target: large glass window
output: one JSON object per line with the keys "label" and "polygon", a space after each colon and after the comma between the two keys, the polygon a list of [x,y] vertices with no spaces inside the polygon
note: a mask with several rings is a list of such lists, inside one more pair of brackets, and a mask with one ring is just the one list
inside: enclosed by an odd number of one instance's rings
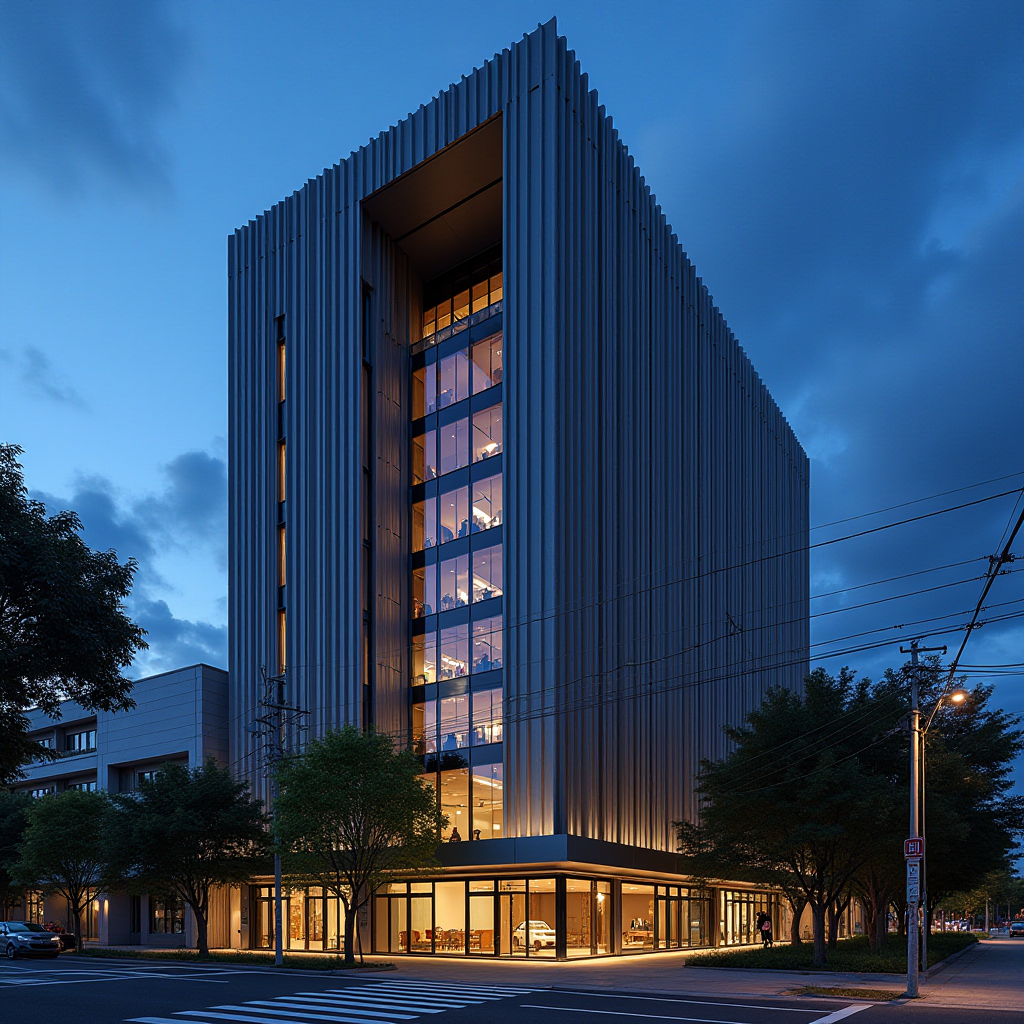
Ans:
{"label": "large glass window", "polygon": [[503,336],[501,331],[476,343],[472,351],[472,389],[474,394],[501,383],[503,367]]}
{"label": "large glass window", "polygon": [[437,444],[437,431],[429,430],[424,433],[413,438],[412,447],[412,469],[413,483],[420,483],[434,479],[438,476]]}
{"label": "large glass window", "polygon": [[440,438],[440,452],[439,469],[441,474],[452,472],[469,464],[469,419],[460,419],[439,428]]}
{"label": "large glass window", "polygon": [[470,699],[469,693],[440,699],[440,750],[447,751],[469,746]]}
{"label": "large glass window", "polygon": [[434,890],[435,952],[449,954],[464,954],[466,949],[465,918],[466,882],[435,882]]}
{"label": "large glass window", "polygon": [[469,554],[464,554],[442,561],[440,569],[440,599],[438,607],[441,612],[465,606],[469,603]]}
{"label": "large glass window", "polygon": [[499,838],[503,835],[503,768],[501,764],[476,766],[472,769],[472,839],[477,840]]}
{"label": "large glass window", "polygon": [[414,371],[413,376],[413,419],[436,412],[437,407],[437,391],[436,387],[437,373],[436,363],[431,363]]}
{"label": "large glass window", "polygon": [[437,636],[434,632],[413,638],[412,661],[413,685],[424,685],[436,682],[438,677],[438,667]]}
{"label": "large glass window", "polygon": [[503,449],[503,421],[501,404],[479,411],[473,415],[473,461],[476,462],[501,453]]}
{"label": "large glass window", "polygon": [[471,833],[469,809],[469,768],[460,768],[440,772],[440,805],[441,813],[448,816],[448,823],[442,833],[442,837],[445,841],[454,842],[467,840]]}
{"label": "large glass window", "polygon": [[149,901],[150,913],[150,923],[149,932],[155,934],[180,934],[184,932],[184,905],[181,900],[173,897],[159,898],[151,896]]}
{"label": "large glass window", "polygon": [[413,506],[412,550],[417,551],[432,547],[437,544],[437,525],[436,500],[432,497],[419,502],[415,502]]}
{"label": "large glass window", "polygon": [[438,408],[444,408],[458,401],[468,398],[470,394],[470,361],[469,354],[465,349],[444,357],[439,364],[440,369],[438,401]]}
{"label": "large glass window", "polygon": [[473,601],[475,602],[501,596],[503,591],[502,554],[502,547],[499,545],[473,551]]}
{"label": "large glass window", "polygon": [[413,570],[413,617],[417,618],[434,614],[437,610],[437,565],[432,563]]}
{"label": "large glass window", "polygon": [[493,954],[495,949],[494,881],[472,881],[469,883],[470,893],[469,953],[478,953]]}
{"label": "large glass window", "polygon": [[469,490],[466,486],[442,493],[439,498],[440,512],[440,538],[442,543],[456,539],[468,536],[470,532],[469,507]]}
{"label": "large glass window", "polygon": [[474,531],[480,531],[501,525],[503,510],[502,478],[500,474],[474,483],[472,489],[472,522]]}
{"label": "large glass window", "polygon": [[623,936],[622,947],[624,952],[654,948],[655,889],[653,885],[623,883],[621,901],[621,919]]}
{"label": "large glass window", "polygon": [[469,626],[466,624],[443,628],[440,632],[440,669],[438,674],[441,679],[449,679],[467,675],[469,671]]}
{"label": "large glass window", "polygon": [[414,750],[420,754],[428,754],[436,752],[438,748],[438,735],[437,704],[435,700],[413,705],[413,734]]}
{"label": "large glass window", "polygon": [[502,650],[503,646],[502,616],[491,616],[474,622],[472,626],[472,672],[481,672],[499,669],[503,666]]}
{"label": "large glass window", "polygon": [[502,687],[494,687],[488,689],[472,692],[472,726],[471,741],[474,746],[502,742]]}

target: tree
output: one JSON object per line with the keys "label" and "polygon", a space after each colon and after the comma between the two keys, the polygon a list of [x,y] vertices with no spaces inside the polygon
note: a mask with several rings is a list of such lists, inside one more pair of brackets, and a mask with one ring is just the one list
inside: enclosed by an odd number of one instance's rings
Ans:
{"label": "tree", "polygon": [[0,789],[0,920],[7,920],[10,909],[17,904],[22,892],[21,887],[16,885],[12,873],[19,856],[19,847],[27,825],[27,812],[32,802],[29,796]]}
{"label": "tree", "polygon": [[14,867],[13,875],[19,886],[65,897],[74,920],[76,952],[82,948],[82,916],[88,905],[102,889],[106,880],[104,839],[110,815],[109,799],[104,791],[90,792],[69,790],[32,801],[27,810],[27,825],[20,844],[20,857]]}
{"label": "tree", "polygon": [[275,804],[276,836],[288,869],[340,898],[345,910],[344,960],[354,962],[353,940],[357,912],[392,872],[431,866],[446,819],[438,810],[435,791],[422,777],[422,767],[412,751],[395,751],[389,737],[347,726],[311,742],[303,755],[282,759],[275,774],[279,791]]}
{"label": "tree", "polygon": [[269,839],[268,821],[260,803],[249,795],[246,783],[235,780],[227,769],[221,768],[211,758],[195,769],[169,763],[162,766],[152,780],[141,780],[138,792],[115,795],[108,846],[108,859],[131,888],[179,897],[192,909],[197,925],[197,948],[202,956],[209,954],[208,929],[210,891],[213,886],[243,883],[252,875],[255,860],[267,852]]}
{"label": "tree", "polygon": [[88,709],[123,710],[134,706],[129,694],[133,683],[120,673],[146,645],[143,630],[126,616],[122,603],[130,592],[136,568],[134,559],[120,565],[115,552],[93,552],[80,538],[81,522],[74,512],[64,511],[47,518],[44,504],[28,498],[17,445],[0,444],[0,785],[22,778],[21,766],[30,761],[55,755],[27,738],[26,708],[36,705],[53,717],[60,717],[60,701],[72,698]]}
{"label": "tree", "polygon": [[[749,715],[745,726],[725,730],[736,746],[727,758],[702,764],[698,787],[702,799],[701,826],[706,841],[725,865],[741,863],[754,879],[783,887],[794,904],[803,899],[812,908],[815,964],[824,965],[827,953],[826,919],[829,908],[842,901],[873,846],[880,816],[893,797],[884,779],[865,770],[857,754],[885,732],[885,709],[870,696],[868,680],[855,684],[851,673],[844,669],[836,679],[820,669],[808,675],[803,696],[783,689],[771,690],[762,705]],[[687,842],[689,830],[677,822],[681,844]]]}

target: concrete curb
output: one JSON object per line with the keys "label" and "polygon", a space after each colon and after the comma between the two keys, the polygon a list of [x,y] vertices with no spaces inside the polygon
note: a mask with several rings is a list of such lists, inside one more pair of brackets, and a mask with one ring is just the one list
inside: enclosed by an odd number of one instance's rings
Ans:
{"label": "concrete curb", "polygon": [[92,956],[87,953],[80,958],[95,963],[109,963],[119,965],[173,964],[188,968],[229,969],[239,971],[265,972],[269,970],[296,975],[321,976],[369,976],[398,970],[398,966],[394,964],[343,969],[326,969],[316,970],[297,967],[283,967],[278,969],[275,964],[232,963],[228,961],[200,961],[192,962],[178,958],[163,957],[156,955],[141,957],[124,957]]}

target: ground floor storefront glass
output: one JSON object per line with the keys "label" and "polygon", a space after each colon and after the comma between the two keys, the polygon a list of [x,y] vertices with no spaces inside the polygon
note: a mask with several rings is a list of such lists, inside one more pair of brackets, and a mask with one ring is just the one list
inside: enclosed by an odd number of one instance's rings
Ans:
{"label": "ground floor storefront glass", "polygon": [[[282,918],[284,926],[283,948],[294,950],[334,950],[342,948],[344,934],[344,906],[339,898],[328,894],[320,887],[284,888],[283,897]],[[252,939],[253,948],[269,949],[274,947],[275,923],[273,886],[255,886],[252,890],[255,926]]]}
{"label": "ground floor storefront glass", "polygon": [[774,938],[778,938],[779,923],[778,916],[778,899],[769,893],[731,890],[719,890],[720,945],[726,946],[757,943],[763,941],[758,931],[757,919],[761,913],[767,914],[772,924]]}
{"label": "ground floor storefront glass", "polygon": [[558,876],[554,877],[387,883],[375,896],[373,916],[373,952],[468,956],[480,955],[528,959],[561,959],[705,946],[712,942],[714,901],[709,893],[684,886],[659,885],[636,881]]}

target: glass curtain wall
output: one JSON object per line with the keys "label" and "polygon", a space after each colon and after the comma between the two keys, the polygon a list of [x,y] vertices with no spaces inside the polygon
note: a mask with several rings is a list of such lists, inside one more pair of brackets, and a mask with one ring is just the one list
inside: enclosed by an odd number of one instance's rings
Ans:
{"label": "glass curtain wall", "polygon": [[[411,607],[412,611],[411,688],[413,749],[424,758],[424,773],[437,791],[441,809],[449,819],[442,838],[452,842],[499,838],[503,833],[502,713],[503,687],[503,345],[501,264],[489,260],[428,287],[423,340],[414,346],[412,357],[413,389]],[[404,930],[411,945],[415,928]]]}
{"label": "glass curtain wall", "polygon": [[777,929],[776,898],[769,893],[744,891],[722,890],[719,893],[720,945],[726,946],[757,943],[762,940],[757,931],[756,922],[758,915],[762,912],[767,913],[772,921],[776,939],[779,937]]}

